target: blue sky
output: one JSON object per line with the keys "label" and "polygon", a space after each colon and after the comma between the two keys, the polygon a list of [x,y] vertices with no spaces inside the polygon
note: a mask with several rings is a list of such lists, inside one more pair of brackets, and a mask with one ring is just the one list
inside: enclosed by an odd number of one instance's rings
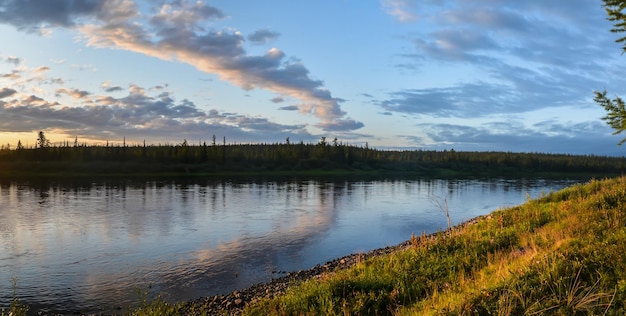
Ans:
{"label": "blue sky", "polygon": [[622,155],[624,149],[616,145],[619,140],[601,119],[605,112],[592,101],[593,91],[607,89],[611,96],[626,94],[623,74],[626,61],[599,0],[421,0],[216,1],[156,0],[0,0],[0,143],[34,145],[37,131],[43,130],[52,142],[121,143],[125,137],[127,143],[180,144],[185,138],[189,143],[211,142],[213,135],[230,143],[284,142],[288,136],[292,142],[317,142],[322,136],[350,144],[386,148],[435,149]]}

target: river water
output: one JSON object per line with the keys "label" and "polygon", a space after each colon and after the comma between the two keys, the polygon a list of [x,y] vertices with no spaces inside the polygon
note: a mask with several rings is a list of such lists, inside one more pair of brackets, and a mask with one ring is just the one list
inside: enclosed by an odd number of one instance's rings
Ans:
{"label": "river water", "polygon": [[410,238],[412,233],[434,232],[446,228],[448,219],[432,201],[447,199],[451,219],[456,224],[501,208],[523,203],[528,197],[533,197],[571,185],[576,181],[535,179],[469,179],[465,180],[290,178],[286,179],[152,180],[103,180],[72,182],[0,182],[0,306],[8,306],[13,294],[34,311],[53,312],[120,312],[140,302],[138,292],[147,292],[150,298],[159,293],[166,301],[179,301],[228,292],[282,276],[285,272],[305,269],[345,255],[397,244]]}

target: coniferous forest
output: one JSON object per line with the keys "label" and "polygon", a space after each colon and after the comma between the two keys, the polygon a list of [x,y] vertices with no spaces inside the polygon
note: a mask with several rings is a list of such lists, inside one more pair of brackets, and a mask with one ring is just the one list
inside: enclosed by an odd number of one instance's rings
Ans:
{"label": "coniferous forest", "polygon": [[0,175],[6,176],[90,175],[198,175],[250,173],[295,173],[301,172],[318,173],[395,173],[407,175],[442,176],[513,176],[517,177],[536,176],[573,176],[596,177],[622,174],[626,167],[626,160],[622,157],[534,153],[492,152],[463,152],[451,150],[438,151],[426,150],[380,150],[363,146],[344,145],[335,139],[329,143],[323,138],[317,143],[289,143],[257,144],[232,144],[211,142],[192,145],[185,141],[175,145],[123,145],[108,146],[64,143],[60,145],[51,145],[49,141],[42,139],[35,148],[25,148],[19,145],[15,148],[3,147],[0,151]]}

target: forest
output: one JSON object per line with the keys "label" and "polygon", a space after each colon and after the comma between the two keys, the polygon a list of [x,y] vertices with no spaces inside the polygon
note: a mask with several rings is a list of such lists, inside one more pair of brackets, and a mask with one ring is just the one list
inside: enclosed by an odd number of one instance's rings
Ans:
{"label": "forest", "polygon": [[4,147],[0,149],[0,174],[6,178],[11,175],[33,176],[60,175],[197,175],[252,173],[284,173],[289,174],[301,172],[370,173],[394,173],[410,175],[439,176],[564,176],[577,175],[595,177],[622,174],[626,167],[625,157],[536,153],[492,152],[467,152],[451,150],[436,151],[432,150],[381,150],[364,146],[346,145],[335,140],[329,142],[323,137],[318,143],[290,143],[288,139],[285,143],[259,144],[232,144],[211,142],[191,145],[186,140],[177,145],[93,145],[64,143],[60,145],[51,145],[49,141],[40,141],[35,148],[25,148],[19,145],[15,148]]}

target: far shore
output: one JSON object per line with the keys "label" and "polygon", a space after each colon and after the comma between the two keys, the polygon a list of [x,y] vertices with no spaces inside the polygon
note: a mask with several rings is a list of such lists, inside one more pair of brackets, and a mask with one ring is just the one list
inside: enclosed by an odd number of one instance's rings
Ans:
{"label": "far shore", "polygon": [[265,170],[224,170],[212,172],[200,171],[195,172],[162,170],[144,171],[140,169],[135,171],[111,169],[107,171],[91,172],[68,170],[17,171],[9,168],[1,168],[0,173],[0,181],[27,180],[27,181],[48,180],[112,179],[197,179],[252,178],[317,177],[368,178],[429,178],[452,179],[493,178],[520,179],[534,179],[538,178],[551,179],[577,179],[584,180],[620,176],[622,173],[604,172],[591,172],[525,171],[519,170],[515,171],[489,170],[476,170],[472,172],[443,168],[436,168],[428,170],[386,170],[382,169],[370,170],[336,169],[287,169]]}

